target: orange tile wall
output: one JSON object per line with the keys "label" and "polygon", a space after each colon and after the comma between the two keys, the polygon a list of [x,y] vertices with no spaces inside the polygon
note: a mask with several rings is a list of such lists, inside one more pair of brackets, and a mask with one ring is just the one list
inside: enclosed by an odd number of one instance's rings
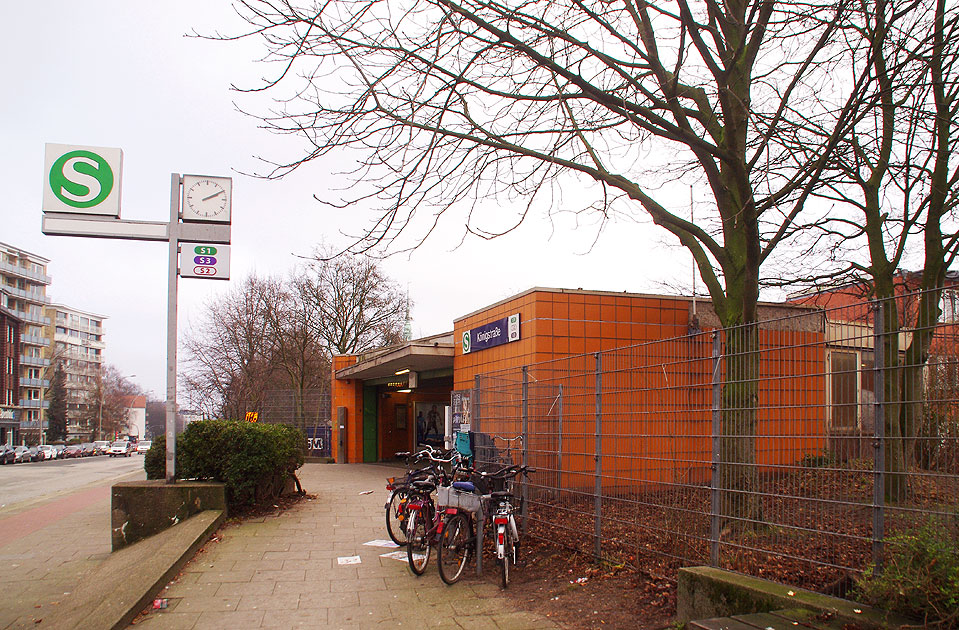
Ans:
{"label": "orange tile wall", "polygon": [[346,442],[347,462],[362,462],[362,381],[354,379],[346,380],[339,380],[334,376],[338,370],[348,367],[357,363],[357,357],[350,355],[333,356],[332,367],[332,434],[332,456],[337,457],[337,446],[339,442],[339,427],[336,410],[341,406],[347,408],[347,438]]}
{"label": "orange tile wall", "polygon": [[[454,339],[460,339],[466,330],[520,312],[522,340],[465,355],[457,344],[454,357],[455,389],[473,388],[475,376],[510,370],[514,380],[520,368],[566,357],[644,344],[644,363],[655,367],[634,376],[643,382],[641,395],[635,383],[616,385],[603,395],[603,419],[604,487],[643,484],[708,481],[711,439],[710,388],[690,388],[691,383],[709,382],[710,347],[692,348],[690,343],[654,343],[687,335],[689,303],[686,299],[617,294],[534,290],[454,322]],[[795,463],[806,454],[824,448],[825,353],[822,334],[776,331],[760,334],[767,351],[762,356],[780,378],[761,384],[757,462],[766,467]],[[583,485],[592,485],[595,399],[591,395],[567,398],[564,409],[563,468],[574,472],[564,484],[568,486],[580,471]],[[589,391],[592,387],[591,377],[578,377],[581,383],[567,384],[567,391]],[[594,359],[589,355],[576,363],[591,370]],[[603,355],[605,361],[614,361],[614,355]],[[677,444],[676,435],[689,436]],[[648,436],[636,439],[637,430]],[[649,385],[661,379],[660,387]]]}

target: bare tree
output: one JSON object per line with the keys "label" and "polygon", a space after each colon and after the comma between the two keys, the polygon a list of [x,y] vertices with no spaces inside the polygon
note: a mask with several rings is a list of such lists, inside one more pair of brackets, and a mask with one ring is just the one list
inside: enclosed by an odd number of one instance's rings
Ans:
{"label": "bare tree", "polygon": [[314,328],[318,306],[312,300],[312,295],[304,289],[303,278],[294,277],[284,284],[282,290],[272,294],[273,302],[267,313],[274,345],[273,364],[276,369],[281,370],[293,395],[294,409],[294,426],[304,426],[310,414],[307,409],[308,393],[320,389],[329,392],[330,362],[326,348]]}
{"label": "bare tree", "polygon": [[[592,194],[587,207],[603,219],[644,213],[691,251],[722,324],[726,327],[727,386],[723,390],[723,461],[748,464],[755,459],[758,336],[755,328],[762,264],[789,234],[835,143],[859,94],[859,77],[833,74],[844,55],[832,44],[847,3],[753,0],[715,1],[577,0],[513,3],[478,0],[412,0],[402,5],[366,0],[304,3],[239,0],[240,13],[253,27],[245,36],[261,37],[276,73],[251,91],[276,94],[276,111],[260,116],[267,129],[303,137],[308,150],[290,160],[277,160],[266,176],[279,177],[323,155],[358,155],[354,197],[325,201],[337,205],[378,205],[373,224],[357,239],[354,252],[381,246],[416,247],[446,218],[463,208],[466,233],[489,239],[507,231],[484,223],[484,203],[516,209],[515,227],[538,202],[554,209],[558,191],[571,186]],[[754,466],[722,466],[726,512],[758,521]],[[710,192],[713,214],[694,223],[673,210],[673,182],[698,183]]]}
{"label": "bare tree", "polygon": [[278,281],[251,276],[233,290],[210,301],[200,322],[194,326],[184,342],[186,354],[184,379],[191,405],[204,412],[206,416],[241,420],[247,411],[257,411],[265,390],[270,387],[270,378],[274,368],[272,364],[277,342],[272,332],[272,323],[276,316],[270,310],[275,308],[282,289]]}
{"label": "bare tree", "polygon": [[295,281],[297,300],[314,308],[310,324],[314,332],[331,354],[350,354],[395,344],[401,342],[407,306],[407,297],[397,284],[383,273],[377,261],[361,255],[330,256],[329,251],[315,256],[306,273]]}
{"label": "bare tree", "polygon": [[118,369],[111,365],[102,365],[94,380],[85,393],[85,405],[80,417],[80,422],[91,429],[98,440],[103,439],[103,436],[111,436],[127,432],[128,428],[127,404],[130,397],[142,393],[138,386],[124,377]]}
{"label": "bare tree", "polygon": [[[959,197],[959,160],[955,157],[959,148],[959,9],[942,0],[936,2],[877,0],[860,3],[843,29],[847,34],[851,62],[860,66],[868,79],[867,94],[854,125],[842,140],[825,185],[816,194],[834,203],[831,214],[807,226],[812,245],[809,250],[828,253],[822,274],[805,280],[815,282],[842,280],[862,287],[862,295],[876,298],[883,308],[879,329],[883,337],[885,418],[884,423],[886,475],[886,499],[893,500],[905,497],[908,470],[922,410],[923,371],[940,314],[939,303],[947,272],[959,249],[959,225],[954,214]],[[921,249],[919,277],[907,277],[899,270]],[[920,292],[916,302],[897,298],[910,291]],[[908,344],[901,346],[903,331],[910,331]]]}

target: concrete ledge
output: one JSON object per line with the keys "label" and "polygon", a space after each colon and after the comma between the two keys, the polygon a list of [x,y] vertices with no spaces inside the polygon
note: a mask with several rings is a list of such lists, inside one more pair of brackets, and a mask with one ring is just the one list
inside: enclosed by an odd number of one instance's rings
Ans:
{"label": "concrete ledge", "polygon": [[689,567],[678,570],[677,621],[683,623],[699,619],[706,619],[753,613],[763,613],[787,609],[804,609],[817,615],[827,614],[843,623],[853,624],[863,628],[894,628],[914,622],[884,611],[846,600],[712,567]]}
{"label": "concrete ledge", "polygon": [[83,576],[73,593],[62,601],[56,612],[43,620],[37,627],[53,629],[108,630],[126,628],[132,620],[178,572],[225,520],[225,511],[207,510],[154,536],[114,552],[101,564]]}
{"label": "concrete ledge", "polygon": [[112,550],[116,551],[130,544],[154,535],[204,510],[227,510],[224,483],[178,481],[174,484],[168,484],[163,480],[116,483],[112,488]]}

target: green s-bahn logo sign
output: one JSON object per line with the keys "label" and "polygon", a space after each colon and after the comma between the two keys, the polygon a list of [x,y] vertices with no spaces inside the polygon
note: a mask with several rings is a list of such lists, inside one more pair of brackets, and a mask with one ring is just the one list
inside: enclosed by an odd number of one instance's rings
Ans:
{"label": "green s-bahn logo sign", "polygon": [[43,202],[43,211],[50,212],[93,214],[117,217],[119,213],[120,176],[122,165],[122,153],[121,149],[47,144],[45,159],[45,176]]}
{"label": "green s-bahn logo sign", "polygon": [[77,150],[65,154],[56,160],[49,173],[49,183],[53,192],[63,203],[76,208],[88,208],[98,205],[108,197],[114,186],[114,174],[108,162],[101,156],[90,151]]}

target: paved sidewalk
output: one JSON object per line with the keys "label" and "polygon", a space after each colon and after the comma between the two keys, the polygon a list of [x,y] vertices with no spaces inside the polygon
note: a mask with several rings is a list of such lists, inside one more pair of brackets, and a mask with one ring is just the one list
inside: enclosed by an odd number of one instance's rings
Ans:
{"label": "paved sidewalk", "polygon": [[0,629],[8,630],[43,627],[42,620],[57,610],[60,601],[71,594],[84,574],[99,565],[111,552],[110,483],[97,484],[86,489],[47,501],[0,518],[0,601]]}
{"label": "paved sidewalk", "polygon": [[[418,578],[411,573],[406,562],[382,556],[397,550],[363,544],[371,541],[387,539],[383,506],[386,500],[385,479],[393,470],[380,465],[307,464],[298,473],[307,493],[317,496],[282,514],[224,527],[221,540],[208,544],[160,596],[168,599],[168,607],[137,619],[136,629],[296,628],[301,627],[361,630],[376,628],[443,628],[479,630],[545,630],[561,628],[554,621],[528,612],[515,610],[493,581],[471,576],[450,587],[440,581],[433,557],[425,575]],[[359,557],[359,564],[341,564],[341,558]]]}

